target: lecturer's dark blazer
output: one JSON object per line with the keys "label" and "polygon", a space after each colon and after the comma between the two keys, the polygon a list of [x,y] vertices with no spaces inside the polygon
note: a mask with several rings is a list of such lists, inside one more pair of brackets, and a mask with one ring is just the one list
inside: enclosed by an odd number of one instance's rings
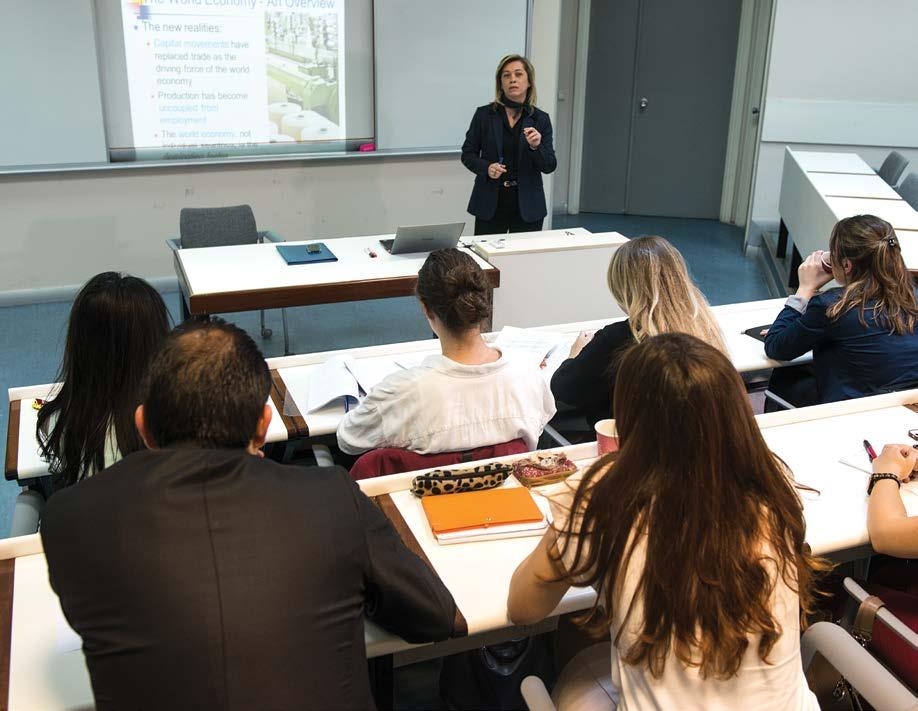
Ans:
{"label": "lecturer's dark blazer", "polygon": [[[470,124],[462,149],[461,161],[476,176],[467,211],[476,217],[486,220],[494,218],[501,181],[489,178],[487,171],[489,165],[514,148],[503,144],[502,106],[491,103],[477,108]],[[531,151],[521,129],[519,133],[519,144],[515,147],[517,157],[519,207],[521,219],[532,222],[543,219],[547,212],[541,173],[550,174],[556,169],[557,163],[554,151],[552,127],[549,115],[535,106],[531,115],[524,109],[521,128],[533,127],[541,133],[541,143],[538,149]]]}
{"label": "lecturer's dark blazer", "polygon": [[442,640],[451,634],[455,613],[453,598],[424,562],[408,551],[384,515],[358,488],[343,469],[286,466],[236,450],[206,450],[192,447],[137,452],[90,478],[53,495],[45,508],[41,531],[52,586],[71,625],[81,636],[98,709],[205,710],[372,708],[364,638],[364,615],[411,642]]}

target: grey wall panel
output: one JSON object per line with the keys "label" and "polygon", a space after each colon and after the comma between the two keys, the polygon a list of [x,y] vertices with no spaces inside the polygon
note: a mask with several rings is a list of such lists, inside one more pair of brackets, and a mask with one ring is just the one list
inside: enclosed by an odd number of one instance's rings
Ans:
{"label": "grey wall panel", "polygon": [[590,33],[585,108],[580,209],[585,212],[624,213],[627,179],[628,148],[632,116],[632,98],[638,0],[617,0],[613,2],[596,2],[591,3]]}
{"label": "grey wall panel", "polygon": [[[526,45],[528,0],[468,0],[458,3],[447,0],[376,0],[374,8],[377,142],[382,149],[420,148],[461,145],[475,108],[494,99],[494,70],[501,57],[512,52],[523,53]],[[536,67],[537,79],[539,70],[554,71],[552,67]]]}
{"label": "grey wall panel", "polygon": [[31,0],[27,2],[5,2],[0,5],[0,147],[0,166],[102,162],[107,160],[91,0]]}

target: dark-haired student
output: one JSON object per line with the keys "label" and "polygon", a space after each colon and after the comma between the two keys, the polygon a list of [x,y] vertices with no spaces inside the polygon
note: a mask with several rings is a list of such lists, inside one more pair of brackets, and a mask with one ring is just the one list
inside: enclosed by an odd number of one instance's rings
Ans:
{"label": "dark-haired student", "polygon": [[152,363],[135,423],[148,449],[132,454],[80,484],[57,493],[47,504],[41,532],[52,586],[72,627],[81,635],[97,709],[315,709],[372,707],[365,654],[364,615],[412,643],[439,640],[450,636],[456,609],[451,596],[429,568],[406,548],[386,518],[339,467],[305,469],[282,465],[259,456],[272,413],[266,403],[271,383],[267,365],[252,339],[238,328],[217,320],[187,322],[170,334]]}
{"label": "dark-haired student", "polygon": [[358,454],[375,448],[396,447],[423,454],[467,450],[522,438],[530,449],[535,448],[543,428],[555,412],[554,399],[537,365],[515,359],[488,345],[481,336],[481,322],[491,315],[487,278],[471,256],[454,248],[431,252],[419,272],[416,292],[424,315],[439,338],[442,354],[429,356],[419,366],[394,373],[375,386],[359,406],[347,414],[337,429],[339,449],[348,454]]}
{"label": "dark-haired student", "polygon": [[[765,341],[765,354],[776,360],[791,360],[813,350],[813,365],[775,369],[769,387],[771,391],[796,406],[836,401],[912,388],[918,384],[918,301],[915,288],[904,263],[898,237],[890,224],[872,214],[841,219],[832,230],[829,252],[814,252],[798,267],[799,287],[769,329]],[[834,278],[841,286],[820,293],[819,289]]]}
{"label": "dark-haired student", "polygon": [[71,310],[64,353],[57,380],[62,384],[57,394],[42,406],[38,414],[37,436],[43,456],[48,459],[53,491],[71,485],[110,465],[125,455],[144,447],[134,425],[134,412],[140,401],[140,389],[147,366],[169,330],[168,311],[159,293],[143,279],[114,272],[105,272],[92,277],[78,293]]}
{"label": "dark-haired student", "polygon": [[814,603],[814,577],[828,566],[808,553],[802,504],[786,468],[769,450],[754,418],[743,383],[725,354],[686,334],[664,334],[644,340],[626,353],[619,366],[614,405],[620,445],[617,458],[601,457],[577,480],[557,488],[552,500],[555,524],[512,576],[508,602],[509,617],[517,624],[533,624],[551,613],[571,585],[595,587],[598,594],[588,622],[597,631],[610,630],[612,642],[584,649],[563,671],[553,692],[558,709],[640,709],[814,711],[819,707],[804,678],[800,650],[801,610],[810,612]]}

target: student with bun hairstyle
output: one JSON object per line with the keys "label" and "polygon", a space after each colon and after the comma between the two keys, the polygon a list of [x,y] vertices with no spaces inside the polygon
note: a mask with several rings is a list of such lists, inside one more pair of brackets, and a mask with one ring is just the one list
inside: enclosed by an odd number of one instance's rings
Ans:
{"label": "student with bun hairstyle", "polygon": [[48,461],[54,491],[73,484],[103,469],[126,455],[145,447],[134,425],[134,411],[140,401],[140,392],[147,367],[169,331],[169,314],[159,293],[142,278],[105,271],[91,278],[78,293],[71,310],[64,353],[58,377],[61,387],[57,394],[42,406],[38,414],[37,436],[42,454]]}
{"label": "student with bun hairstyle", "polygon": [[668,333],[643,340],[620,359],[614,405],[620,445],[617,455],[601,457],[583,473],[548,491],[555,521],[531,555],[516,568],[509,588],[508,613],[514,624],[531,625],[552,613],[570,586],[592,586],[598,595],[587,617],[591,628],[611,632],[611,641],[585,649],[567,665],[553,689],[558,709],[636,709],[817,711],[818,704],[804,677],[800,649],[801,614],[812,612],[816,598],[815,581],[829,564],[808,554],[803,506],[786,466],[769,450],[755,419],[742,380],[725,354],[687,334]]}
{"label": "student with bun hairstyle", "polygon": [[391,374],[375,387],[357,408],[348,413],[337,428],[339,449],[351,455],[382,447],[402,448],[423,454],[467,450],[523,438],[530,449],[535,449],[540,433],[555,412],[553,397],[537,366],[515,360],[487,344],[481,336],[480,323],[491,315],[491,305],[486,277],[472,257],[454,248],[432,251],[419,272],[416,293],[423,312],[440,341],[442,354],[427,357],[419,366]]}
{"label": "student with bun hairstyle", "polygon": [[590,423],[612,416],[613,389],[616,376],[617,363],[624,349],[655,335],[668,332],[681,332],[693,335],[726,353],[720,329],[706,299],[692,281],[683,257],[667,240],[658,236],[644,236],[630,240],[615,251],[608,267],[608,287],[614,299],[629,317],[625,320],[610,324],[593,334],[581,333],[573,345],[569,356],[552,376],[551,389],[557,401],[573,407],[585,415]]}
{"label": "student with bun hairstyle", "polygon": [[[832,231],[829,253],[814,252],[798,268],[799,286],[768,331],[765,342],[765,354],[776,360],[791,360],[813,350],[813,366],[775,369],[769,389],[795,406],[843,400],[911,388],[918,385],[918,304],[915,288],[904,263],[898,237],[890,224],[873,215],[859,215],[840,220]],[[818,290],[834,278],[841,286],[822,292]],[[827,256],[830,260],[831,274],[823,267]]]}

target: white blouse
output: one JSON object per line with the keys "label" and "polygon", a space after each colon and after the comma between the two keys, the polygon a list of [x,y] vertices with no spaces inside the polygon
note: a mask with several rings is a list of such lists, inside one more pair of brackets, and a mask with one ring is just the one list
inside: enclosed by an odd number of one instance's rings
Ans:
{"label": "white blouse", "polygon": [[390,374],[370,392],[357,408],[347,414],[337,429],[337,443],[344,453],[357,454],[380,447],[404,448],[422,454],[465,450],[502,443],[522,437],[530,449],[535,449],[541,432],[556,411],[553,395],[538,366],[502,353],[498,361],[480,365],[460,364],[442,355],[428,356],[419,366]]}
{"label": "white blouse", "polygon": [[[645,666],[637,667],[624,662],[614,644],[610,661],[611,683],[619,693],[617,711],[653,709],[676,709],[704,711],[734,711],[741,708],[750,711],[819,711],[817,699],[808,687],[803,670],[800,650],[799,599],[797,593],[786,584],[782,577],[778,575],[772,597],[772,612],[782,632],[764,662],[758,655],[759,635],[751,636],[737,674],[729,679],[702,678],[697,667],[686,667],[670,649],[661,678],[653,677]],[[635,643],[643,625],[643,605],[641,599],[634,600],[645,561],[647,540],[645,534],[634,548],[624,578],[615,588],[615,610],[610,632],[613,642],[621,629],[620,648],[625,651]],[[545,492],[549,496],[556,527],[561,531],[566,527],[574,492],[580,480],[576,475]],[[564,545],[562,536],[558,543],[563,563],[570,570],[574,562],[575,545]],[[633,602],[631,616],[625,617]]]}

